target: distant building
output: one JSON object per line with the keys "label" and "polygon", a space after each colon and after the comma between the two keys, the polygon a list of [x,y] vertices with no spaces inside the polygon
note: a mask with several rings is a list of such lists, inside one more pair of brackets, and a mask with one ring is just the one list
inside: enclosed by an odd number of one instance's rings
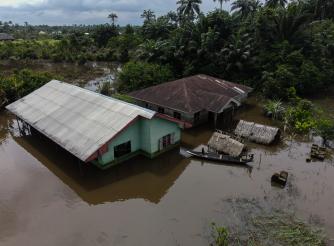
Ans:
{"label": "distant building", "polygon": [[184,122],[184,128],[195,126],[207,122],[208,120],[212,120],[216,123],[218,117],[222,118],[231,116],[230,112],[233,112],[235,108],[239,107],[253,89],[247,86],[230,82],[220,79],[205,75],[197,75],[195,76],[189,77],[174,81],[165,83],[130,93],[130,96],[135,99],[138,105],[151,109],[175,118]]}
{"label": "distant building", "polygon": [[25,97],[5,107],[22,120],[41,133],[84,162],[91,162],[104,169],[128,159],[139,154],[152,158],[178,145],[180,141],[180,129],[176,120],[172,118],[161,118],[159,114],[153,111],[99,94],[79,87],[62,82],[53,80]]}
{"label": "distant building", "polygon": [[0,33],[0,41],[14,41],[15,39],[12,35],[5,33]]}

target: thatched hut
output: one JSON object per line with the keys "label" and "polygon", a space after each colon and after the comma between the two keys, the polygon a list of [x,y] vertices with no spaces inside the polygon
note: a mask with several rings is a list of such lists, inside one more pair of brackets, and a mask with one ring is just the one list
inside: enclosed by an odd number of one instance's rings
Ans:
{"label": "thatched hut", "polygon": [[228,154],[235,157],[240,156],[244,148],[244,144],[243,144],[239,142],[227,135],[225,135],[219,132],[215,132],[212,136],[208,143],[208,145],[209,149]]}
{"label": "thatched hut", "polygon": [[279,136],[280,132],[279,128],[263,125],[252,122],[248,122],[243,120],[240,120],[235,130],[235,134],[241,137],[246,138],[251,141],[258,143],[265,144],[270,144],[276,140]]}

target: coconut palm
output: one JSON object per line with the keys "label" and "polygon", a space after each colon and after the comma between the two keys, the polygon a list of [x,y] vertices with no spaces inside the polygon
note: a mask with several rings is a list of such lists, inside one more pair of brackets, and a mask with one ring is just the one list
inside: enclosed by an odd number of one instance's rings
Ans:
{"label": "coconut palm", "polygon": [[145,21],[150,22],[150,21],[155,19],[156,16],[155,16],[154,12],[150,9],[146,10],[145,9],[141,15],[141,18],[144,18]]}
{"label": "coconut palm", "polygon": [[202,2],[202,0],[178,0],[176,4],[180,5],[177,10],[180,16],[185,17],[191,20],[193,20],[195,16],[200,14],[200,5]]}
{"label": "coconut palm", "polygon": [[219,55],[222,59],[222,64],[225,68],[225,71],[228,73],[235,71],[241,72],[245,69],[246,65],[252,63],[253,61],[252,53],[253,49],[253,43],[254,39],[250,35],[246,33],[243,34],[239,32],[232,35],[229,40],[229,44],[220,51]]}
{"label": "coconut palm", "polygon": [[230,0],[213,0],[214,2],[218,2],[220,5],[220,10],[222,10],[222,8],[223,2],[227,2]]}
{"label": "coconut palm", "polygon": [[286,9],[278,9],[277,13],[272,16],[273,20],[273,23],[271,31],[273,36],[277,40],[287,40],[291,41],[291,40],[295,39],[297,34],[304,30],[304,28],[310,21],[310,15],[305,13],[297,6],[291,6]]}
{"label": "coconut palm", "polygon": [[111,19],[113,27],[115,24],[115,22],[118,17],[116,13],[113,13],[109,14],[108,18]]}
{"label": "coconut palm", "polygon": [[267,0],[266,2],[266,6],[272,7],[275,8],[279,6],[284,7],[285,7],[286,3],[287,5],[288,0]]}
{"label": "coconut palm", "polygon": [[231,10],[234,11],[234,10],[242,17],[246,17],[252,13],[254,13],[260,6],[260,2],[257,0],[236,0],[236,1],[232,3],[232,5]]}
{"label": "coconut palm", "polygon": [[321,19],[330,18],[334,18],[334,1],[332,0],[316,0],[315,11],[315,15]]}

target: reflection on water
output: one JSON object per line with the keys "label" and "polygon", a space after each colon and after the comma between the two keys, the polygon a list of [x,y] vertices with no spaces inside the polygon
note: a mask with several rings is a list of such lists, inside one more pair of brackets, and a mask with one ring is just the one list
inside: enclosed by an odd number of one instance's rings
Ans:
{"label": "reflection on water", "polygon": [[[101,171],[90,165],[84,166],[81,173],[76,159],[43,137],[35,136],[20,137],[16,132],[14,118],[10,113],[0,112],[0,119],[0,192],[0,245],[10,246],[15,245],[80,245],[84,246],[105,245],[208,245],[210,232],[209,227],[211,222],[230,227],[236,230],[247,231],[247,222],[254,215],[277,210],[291,212],[305,221],[323,226],[329,237],[334,238],[334,167],[331,161],[306,163],[306,159],[312,143],[295,139],[285,140],[274,146],[265,146],[248,143],[251,152],[256,154],[252,170],[229,165],[221,165],[185,157],[177,150],[167,153],[153,160],[142,157],[138,157],[106,171]],[[195,148],[207,142],[213,131],[205,125],[182,132],[182,148]],[[241,111],[237,117],[265,124],[267,119],[261,116],[259,107],[255,105],[247,111]],[[271,185],[270,178],[272,174],[283,170],[289,171],[288,185],[283,189]]]}
{"label": "reflection on water", "polygon": [[154,203],[158,203],[189,163],[189,160],[183,159],[179,154],[178,150],[169,152],[168,155],[163,155],[154,160],[149,160],[144,157],[137,157],[129,161],[108,170],[102,171],[90,164],[83,164],[81,171],[77,159],[51,142],[43,136],[35,135],[36,136],[18,137],[12,138],[22,147],[78,194],[82,199],[90,204],[97,204],[138,198],[142,198]]}

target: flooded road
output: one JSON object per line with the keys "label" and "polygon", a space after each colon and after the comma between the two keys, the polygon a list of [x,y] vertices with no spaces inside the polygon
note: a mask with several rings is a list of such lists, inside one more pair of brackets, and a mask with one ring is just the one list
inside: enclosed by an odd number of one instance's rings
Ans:
{"label": "flooded road", "polygon": [[[100,171],[89,165],[80,170],[77,161],[70,155],[43,137],[37,135],[33,136],[19,137],[14,117],[10,113],[2,111],[0,117],[0,246],[29,245],[39,246],[50,245],[180,245],[208,245],[210,241],[210,223],[214,222],[241,232],[247,229],[247,221],[249,217],[278,210],[291,213],[308,223],[322,227],[330,239],[334,237],[334,165],[331,161],[306,163],[305,159],[310,148],[311,142],[287,139],[278,145],[269,147],[253,144],[248,145],[256,157],[252,169],[235,166],[221,165],[183,157],[177,150],[165,154],[151,161],[141,156],[106,171]],[[209,127],[204,126],[182,133],[182,148],[194,148],[208,141],[212,133]],[[260,107],[253,105],[249,105],[238,115],[244,119],[266,124],[267,119],[260,117]],[[290,173],[287,188],[281,189],[271,185],[270,178],[273,173],[284,169]]]}

